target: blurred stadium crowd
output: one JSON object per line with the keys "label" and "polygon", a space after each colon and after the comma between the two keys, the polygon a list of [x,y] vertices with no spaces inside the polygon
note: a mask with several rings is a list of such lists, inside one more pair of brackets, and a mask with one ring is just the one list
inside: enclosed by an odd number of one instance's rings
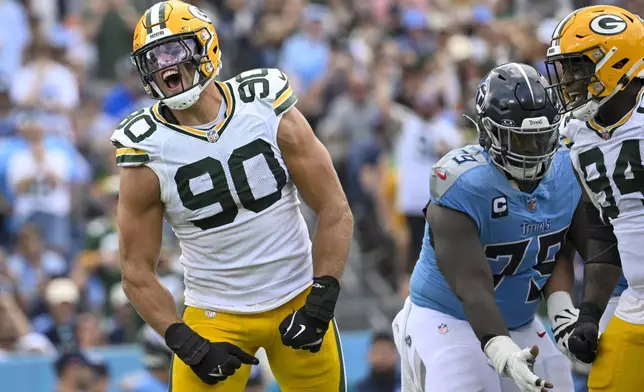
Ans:
{"label": "blurred stadium crowd", "polygon": [[[539,69],[558,18],[590,1],[560,0],[190,0],[209,15],[218,31],[223,53],[222,80],[251,68],[278,67],[286,73],[299,97],[299,106],[331,153],[356,219],[355,242],[345,284],[344,304],[339,304],[339,325],[345,329],[386,329],[391,317],[406,294],[407,281],[419,251],[425,226],[422,210],[429,196],[428,174],[432,165],[448,150],[477,140],[475,131],[461,114],[471,114],[475,89],[486,72],[494,65],[511,61],[530,63]],[[135,343],[144,347],[146,371],[119,380],[121,391],[166,391],[170,355],[157,335],[145,328],[127,300],[120,285],[118,245],[114,216],[118,195],[118,179],[109,135],[124,116],[150,102],[130,61],[132,31],[141,13],[156,0],[0,0],[0,363],[20,351],[57,356],[58,391],[106,391],[110,371],[101,361],[83,353],[94,347]],[[352,388],[359,392],[397,390],[395,349],[385,334],[376,334],[368,357],[372,372]],[[182,269],[177,260],[179,248],[169,229],[157,271],[180,305],[182,301]],[[644,1],[603,1],[618,4],[644,15]],[[247,390],[264,391],[265,379],[258,368]],[[374,318],[379,309],[383,317]]]}

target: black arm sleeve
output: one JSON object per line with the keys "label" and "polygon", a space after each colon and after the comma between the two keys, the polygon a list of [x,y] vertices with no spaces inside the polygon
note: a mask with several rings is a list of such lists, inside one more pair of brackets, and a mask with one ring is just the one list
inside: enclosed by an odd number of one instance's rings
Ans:
{"label": "black arm sleeve", "polygon": [[568,237],[581,256],[585,263],[594,263],[611,264],[621,268],[621,261],[617,246],[617,241],[611,224],[605,224],[602,220],[599,211],[591,201],[585,191],[581,184],[582,190],[582,196],[576,208],[568,235]]}
{"label": "black arm sleeve", "polygon": [[617,245],[617,241],[611,223],[605,224],[601,219],[600,214],[596,207],[591,202],[582,201],[586,220],[588,240],[587,247],[587,254],[584,258],[586,263],[602,263],[611,264],[621,267],[621,261]]}

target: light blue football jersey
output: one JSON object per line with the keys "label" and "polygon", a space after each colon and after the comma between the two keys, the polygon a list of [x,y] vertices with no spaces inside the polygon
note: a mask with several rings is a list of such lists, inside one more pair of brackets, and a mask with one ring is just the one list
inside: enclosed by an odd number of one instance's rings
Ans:
{"label": "light blue football jersey", "polygon": [[[431,174],[431,202],[466,213],[477,223],[479,235],[493,273],[496,301],[509,329],[516,329],[532,321],[541,297],[541,291],[553,270],[558,252],[564,244],[569,226],[581,196],[581,191],[574,174],[568,152],[557,153],[548,172],[532,193],[519,192],[494,164],[482,147],[471,145],[451,152],[441,159],[434,167]],[[441,229],[427,225],[421,253],[412,275],[410,286],[410,298],[414,304],[439,311],[460,319],[466,319],[461,302],[453,292],[437,266],[434,250],[431,241],[431,232]]]}

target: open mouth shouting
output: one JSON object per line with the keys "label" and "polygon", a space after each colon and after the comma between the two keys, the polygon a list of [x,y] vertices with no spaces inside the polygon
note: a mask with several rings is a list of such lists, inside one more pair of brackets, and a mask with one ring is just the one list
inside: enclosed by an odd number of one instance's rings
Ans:
{"label": "open mouth shouting", "polygon": [[576,106],[576,105],[581,103],[584,100],[585,96],[582,92],[568,92],[569,100],[568,104],[572,106]]}
{"label": "open mouth shouting", "polygon": [[168,89],[168,90],[173,91],[180,89],[182,85],[182,78],[180,73],[177,67],[173,67],[163,71],[161,75],[163,82]]}

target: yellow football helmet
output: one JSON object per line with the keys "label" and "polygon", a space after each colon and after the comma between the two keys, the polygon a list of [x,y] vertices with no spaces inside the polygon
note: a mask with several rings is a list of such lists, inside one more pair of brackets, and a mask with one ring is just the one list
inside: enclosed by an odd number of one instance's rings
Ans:
{"label": "yellow football helmet", "polygon": [[550,47],[547,52],[546,66],[549,79],[562,104],[561,113],[572,112],[573,117],[585,121],[592,119],[601,105],[628,85],[633,77],[642,77],[644,69],[644,24],[640,17],[620,7],[605,5],[599,5],[582,8],[573,12],[560,21],[553,33]]}
{"label": "yellow football helmet", "polygon": [[160,100],[171,109],[179,110],[186,109],[196,102],[204,88],[217,76],[221,67],[221,54],[217,35],[214,27],[207,15],[194,6],[177,0],[158,2],[147,10],[138,22],[134,32],[132,60],[140,73],[145,90],[151,97]]}

